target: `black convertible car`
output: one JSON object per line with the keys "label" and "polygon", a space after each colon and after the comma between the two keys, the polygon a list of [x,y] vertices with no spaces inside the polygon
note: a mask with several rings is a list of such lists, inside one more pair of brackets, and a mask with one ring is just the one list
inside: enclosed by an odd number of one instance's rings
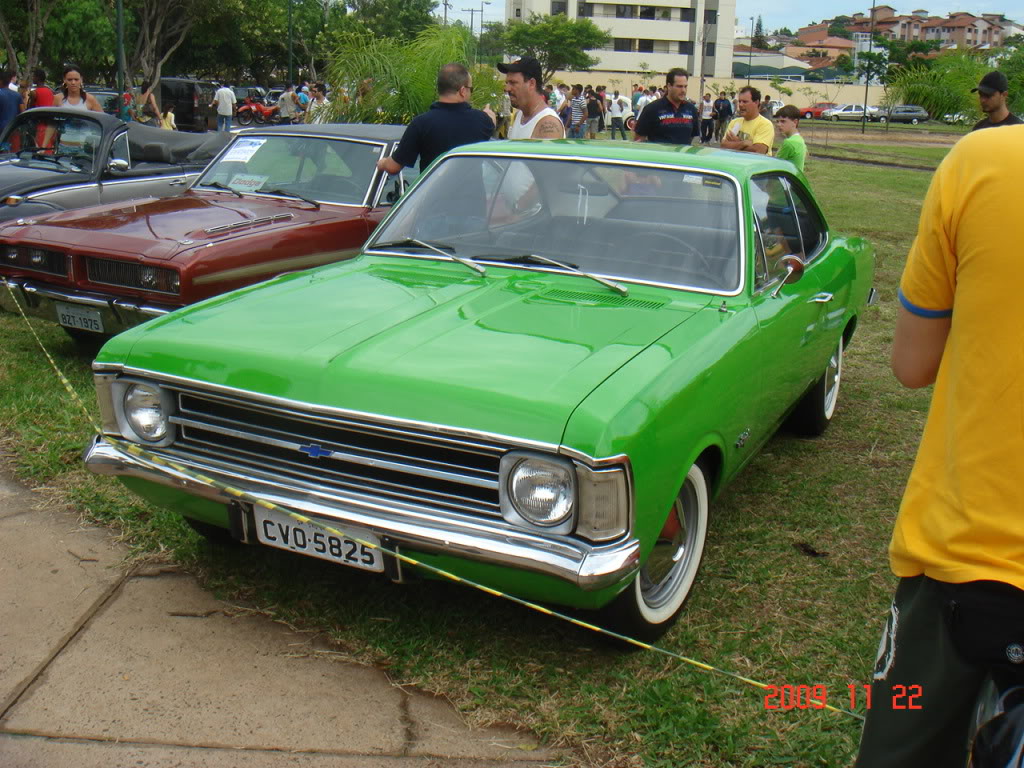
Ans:
{"label": "black convertible car", "polygon": [[185,134],[134,123],[126,123],[103,113],[61,108],[39,108],[24,111],[14,119],[0,138],[0,221],[30,217],[63,210],[145,197],[168,197],[180,195],[233,136],[227,133]]}

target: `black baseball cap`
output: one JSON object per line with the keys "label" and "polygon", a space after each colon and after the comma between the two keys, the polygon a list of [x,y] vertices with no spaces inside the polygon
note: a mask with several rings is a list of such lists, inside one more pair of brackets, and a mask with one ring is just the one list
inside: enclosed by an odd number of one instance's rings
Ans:
{"label": "black baseball cap", "polygon": [[971,92],[980,92],[986,96],[990,96],[997,92],[1003,93],[1008,92],[1008,80],[1005,74],[998,71],[992,71],[985,75],[981,80],[976,88],[973,88]]}
{"label": "black baseball cap", "polygon": [[504,74],[513,73],[522,73],[525,79],[533,78],[538,84],[538,88],[542,83],[543,77],[540,63],[537,59],[530,57],[523,57],[516,61],[509,63],[497,63],[498,71]]}

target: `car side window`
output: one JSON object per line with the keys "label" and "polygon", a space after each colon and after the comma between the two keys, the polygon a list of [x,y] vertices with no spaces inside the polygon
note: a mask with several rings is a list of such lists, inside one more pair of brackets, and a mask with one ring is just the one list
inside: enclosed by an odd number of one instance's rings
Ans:
{"label": "car side window", "polygon": [[799,225],[799,231],[802,243],[802,256],[807,262],[815,258],[826,238],[826,226],[816,208],[810,201],[809,194],[802,184],[794,179],[789,179],[788,183]]}
{"label": "car side window", "polygon": [[120,159],[124,160],[130,164],[131,160],[127,132],[123,132],[113,141],[110,153],[109,160]]}
{"label": "car side window", "polygon": [[760,238],[760,246],[763,250],[765,276],[764,285],[784,276],[786,272],[780,261],[783,256],[795,254],[802,257],[803,249],[801,243],[799,226],[786,182],[781,176],[756,176],[751,183],[751,202]]}

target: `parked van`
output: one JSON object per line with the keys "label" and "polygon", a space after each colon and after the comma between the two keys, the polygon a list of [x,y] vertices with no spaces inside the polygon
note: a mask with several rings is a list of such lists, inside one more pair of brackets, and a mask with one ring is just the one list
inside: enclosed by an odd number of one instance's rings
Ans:
{"label": "parked van", "polygon": [[212,83],[187,78],[165,77],[160,79],[160,90],[159,103],[162,109],[169,103],[174,105],[175,122],[179,130],[203,132],[216,129],[216,113],[210,106],[217,86]]}

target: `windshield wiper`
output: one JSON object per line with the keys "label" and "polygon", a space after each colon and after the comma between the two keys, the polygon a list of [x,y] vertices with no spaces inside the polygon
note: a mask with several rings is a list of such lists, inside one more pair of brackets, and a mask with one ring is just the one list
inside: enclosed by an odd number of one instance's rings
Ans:
{"label": "windshield wiper", "polygon": [[213,181],[199,184],[200,187],[210,187],[225,191],[230,192],[240,198],[244,197],[240,192],[218,181]]}
{"label": "windshield wiper", "polygon": [[258,192],[265,194],[276,194],[284,197],[288,197],[300,200],[313,206],[318,210],[321,208],[321,204],[314,200],[292,192],[279,188],[267,189],[259,188]]}
{"label": "windshield wiper", "polygon": [[390,248],[416,246],[428,249],[446,258],[462,264],[476,271],[481,274],[486,274],[485,268],[471,260],[464,257],[459,256],[454,253],[455,249],[453,246],[445,244],[432,245],[426,242],[413,238],[407,238],[399,240],[380,243],[374,243],[370,248]]}
{"label": "windshield wiper", "polygon": [[556,266],[591,279],[619,293],[624,296],[628,296],[628,288],[624,285],[589,273],[579,269],[576,265],[570,263],[562,262],[539,255],[529,253],[510,257],[493,257],[495,261],[526,264],[533,263],[541,263]]}
{"label": "windshield wiper", "polygon": [[31,160],[42,160],[53,163],[56,166],[63,172],[70,172],[72,168],[65,167],[60,161],[59,156],[44,153],[40,151],[32,153]]}

